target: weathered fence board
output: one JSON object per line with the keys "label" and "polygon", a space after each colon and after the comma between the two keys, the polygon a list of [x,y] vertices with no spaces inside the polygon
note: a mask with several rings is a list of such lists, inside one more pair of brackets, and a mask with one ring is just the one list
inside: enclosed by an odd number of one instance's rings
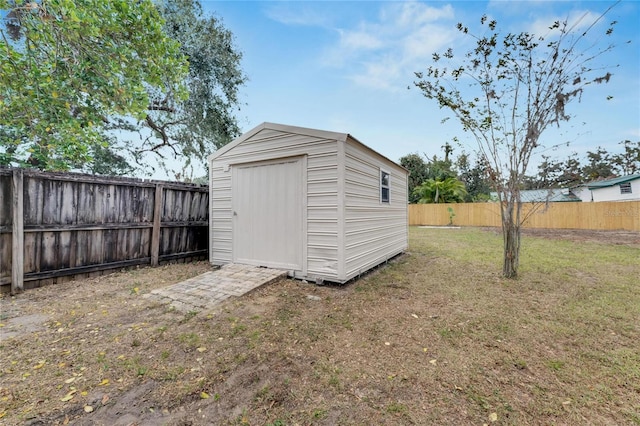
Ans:
{"label": "weathered fence board", "polygon": [[29,170],[0,168],[0,290],[18,292],[22,287],[29,288],[57,281],[63,281],[77,274],[99,274],[107,270],[145,264],[157,264],[168,261],[196,258],[206,258],[208,250],[208,187],[181,183],[105,177],[68,173],[46,173]]}
{"label": "weathered fence board", "polygon": [[[564,229],[617,230],[640,231],[640,202],[636,201],[629,202],[584,202],[550,203],[546,206],[525,204],[523,208],[524,215],[528,215],[528,220],[524,223],[524,227],[537,228]],[[449,224],[450,219],[449,207],[454,211],[453,224],[460,226],[501,226],[500,213],[500,206],[496,203],[463,203],[459,204],[415,204],[409,205],[409,225],[429,225],[440,226]],[[531,209],[535,209],[533,213],[529,214]]]}

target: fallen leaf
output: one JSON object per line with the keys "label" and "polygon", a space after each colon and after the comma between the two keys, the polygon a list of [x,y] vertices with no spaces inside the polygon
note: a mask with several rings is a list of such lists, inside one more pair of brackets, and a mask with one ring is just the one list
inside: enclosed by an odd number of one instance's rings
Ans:
{"label": "fallen leaf", "polygon": [[201,399],[208,399],[210,397],[209,394],[203,391],[200,395]]}
{"label": "fallen leaf", "polygon": [[110,381],[109,379],[104,379],[97,385],[100,386],[105,386],[109,385]]}
{"label": "fallen leaf", "polygon": [[385,342],[386,347],[387,346],[390,346],[390,342]]}
{"label": "fallen leaf", "polygon": [[66,402],[72,400],[74,396],[77,391],[76,390],[72,390],[68,392],[64,397],[60,399],[62,402]]}
{"label": "fallen leaf", "polygon": [[419,318],[418,315],[414,314],[411,314],[412,317],[418,319]]}
{"label": "fallen leaf", "polygon": [[65,381],[66,384],[69,384],[75,381],[75,379],[77,378],[73,377],[71,378],[70,378],[66,380]]}
{"label": "fallen leaf", "polygon": [[86,413],[90,413],[94,411],[94,408],[92,406],[88,405],[86,405],[85,407],[84,405],[84,410]]}
{"label": "fallen leaf", "polygon": [[34,371],[36,369],[40,369],[45,365],[46,361],[40,361],[38,364],[33,367]]}
{"label": "fallen leaf", "polygon": [[427,352],[428,350],[425,346],[423,349],[423,352]]}
{"label": "fallen leaf", "polygon": [[437,361],[437,359],[433,359],[429,361],[432,365],[436,365]]}
{"label": "fallen leaf", "polygon": [[207,350],[207,348],[203,347],[199,347],[198,346],[197,351],[202,353],[203,352]]}
{"label": "fallen leaf", "polygon": [[489,420],[492,422],[496,422],[498,420],[498,416],[497,413],[493,412],[489,414]]}
{"label": "fallen leaf", "polygon": [[82,391],[81,394],[81,396],[86,396],[88,395],[88,391]]}

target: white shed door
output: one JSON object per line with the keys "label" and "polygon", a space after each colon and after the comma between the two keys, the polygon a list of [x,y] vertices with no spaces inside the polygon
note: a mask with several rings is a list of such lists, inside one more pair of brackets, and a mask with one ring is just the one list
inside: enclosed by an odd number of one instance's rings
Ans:
{"label": "white shed door", "polygon": [[265,163],[260,163],[234,166],[232,172],[233,190],[232,194],[233,206],[233,262],[291,270],[302,270],[303,220],[304,205],[303,200],[303,176],[302,159],[298,158]]}

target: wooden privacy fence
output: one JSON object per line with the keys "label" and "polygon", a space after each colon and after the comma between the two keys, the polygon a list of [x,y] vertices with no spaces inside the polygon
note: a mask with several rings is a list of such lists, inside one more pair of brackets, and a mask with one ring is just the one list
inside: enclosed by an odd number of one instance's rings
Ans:
{"label": "wooden privacy fence", "polygon": [[[640,200],[630,202],[562,202],[550,203],[546,206],[526,203],[522,207],[525,216],[532,208],[536,209],[529,217],[523,226],[532,228],[610,230],[623,230],[640,231]],[[450,219],[449,207],[454,211],[453,224],[457,226],[501,226],[500,207],[498,203],[464,203],[462,204],[415,204],[409,205],[409,225],[429,225],[440,226],[449,224]]]}
{"label": "wooden privacy fence", "polygon": [[179,183],[123,178],[100,177],[70,173],[47,173],[29,170],[0,168],[0,291],[16,292],[41,285],[63,281],[79,275],[101,274],[105,271],[144,264],[156,265],[173,260],[186,260],[206,257],[208,252],[208,188],[204,186]]}

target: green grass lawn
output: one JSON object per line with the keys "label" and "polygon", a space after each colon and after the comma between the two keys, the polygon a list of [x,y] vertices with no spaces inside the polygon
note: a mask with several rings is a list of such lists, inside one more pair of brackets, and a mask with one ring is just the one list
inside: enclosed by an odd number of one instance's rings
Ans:
{"label": "green grass lawn", "polygon": [[[637,246],[576,242],[523,237],[520,278],[514,281],[500,278],[502,235],[471,228],[454,230],[412,228],[411,233],[411,256],[393,269],[393,274],[412,277],[410,285],[420,288],[420,298],[443,300],[446,322],[439,331],[445,339],[438,343],[466,386],[459,386],[469,402],[475,401],[483,407],[490,407],[510,423],[561,424],[640,424],[640,251]],[[386,272],[375,278],[385,280]]]}
{"label": "green grass lawn", "polygon": [[[0,364],[0,421],[15,425],[32,418],[50,424],[79,419],[84,424],[111,424],[130,405],[138,423],[178,424],[297,425],[498,424],[521,425],[640,425],[640,247],[636,245],[523,237],[519,280],[501,278],[502,237],[492,229],[410,229],[409,252],[346,286],[317,286],[294,280],[281,280],[221,306],[216,311],[179,313],[144,298],[144,293],[184,276],[190,265],[143,269],[26,292],[21,298],[26,313],[41,312],[52,318],[42,331],[2,342]],[[91,292],[77,291],[91,284]]]}

